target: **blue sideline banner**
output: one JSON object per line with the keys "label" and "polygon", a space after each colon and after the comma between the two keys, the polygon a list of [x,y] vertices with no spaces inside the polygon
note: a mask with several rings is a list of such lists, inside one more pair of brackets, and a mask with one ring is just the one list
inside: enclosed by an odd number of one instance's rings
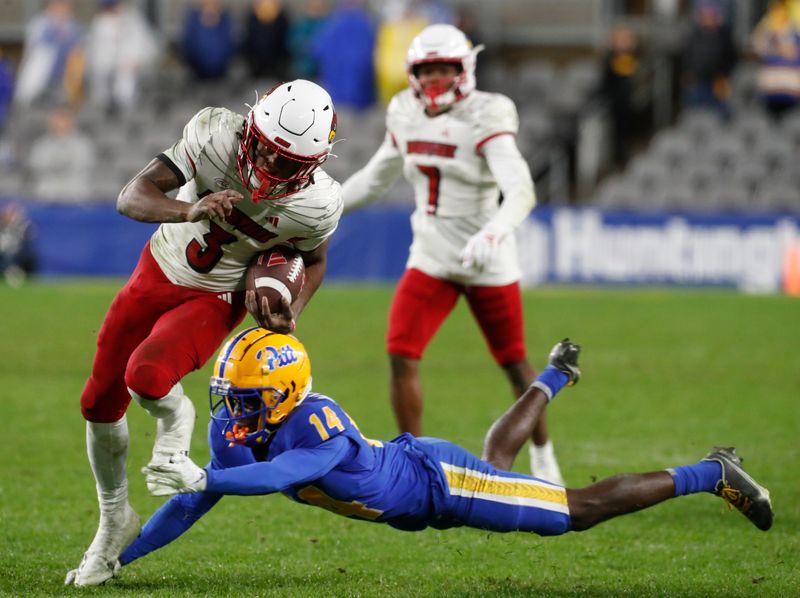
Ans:
{"label": "blue sideline banner", "polygon": [[[540,207],[521,225],[518,235],[524,285],[529,287],[544,283],[707,285],[733,287],[748,291],[771,292],[780,290],[785,252],[800,243],[800,215],[725,215],[645,214],[578,209]],[[36,229],[42,275],[125,276],[131,273],[142,248],[156,226],[138,223],[119,215],[111,204],[79,206],[26,205]],[[395,282],[403,271],[410,241],[409,207],[373,205],[343,218],[331,242],[327,280],[347,282]]]}
{"label": "blue sideline banner", "polygon": [[800,215],[723,215],[645,214],[626,212],[603,212],[591,209],[537,209],[519,231],[520,252],[525,284],[531,286],[544,282],[608,284],[709,285],[727,286],[753,292],[775,292],[781,288],[784,257],[787,251],[800,242]]}

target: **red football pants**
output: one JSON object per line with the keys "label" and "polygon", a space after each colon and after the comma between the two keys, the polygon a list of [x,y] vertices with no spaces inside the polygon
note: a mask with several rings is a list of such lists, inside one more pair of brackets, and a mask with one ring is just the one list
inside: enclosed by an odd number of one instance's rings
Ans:
{"label": "red football pants", "polygon": [[[242,292],[222,294],[175,285],[166,278],[151,254],[148,242],[131,277],[114,299],[106,315],[98,336],[96,352],[92,370],[81,397],[81,410],[85,419],[94,422],[115,422],[123,416],[131,399],[128,387],[144,397],[155,399],[163,397],[189,372],[201,368],[235,327],[240,323],[246,313]],[[232,303],[223,300],[220,295],[232,297]]]}
{"label": "red football pants", "polygon": [[465,295],[472,313],[479,325],[496,363],[503,366],[522,361],[526,356],[520,288],[518,282],[501,286],[467,286],[432,277],[414,268],[405,271],[397,287],[390,310],[387,343],[388,352],[414,359],[420,359],[425,349],[445,319],[451,312],[461,294]]}

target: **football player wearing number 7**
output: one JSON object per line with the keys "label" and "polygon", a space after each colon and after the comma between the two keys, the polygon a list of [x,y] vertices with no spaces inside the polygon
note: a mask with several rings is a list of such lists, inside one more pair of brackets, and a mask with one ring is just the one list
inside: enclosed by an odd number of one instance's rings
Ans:
{"label": "football player wearing number 7", "polygon": [[[450,25],[432,25],[423,30],[411,43],[406,60],[410,88],[398,93],[388,105],[385,140],[369,162],[342,184],[346,214],[382,196],[403,172],[414,189],[416,208],[411,218],[413,238],[405,271],[397,287],[390,310],[386,345],[391,367],[390,398],[400,431],[420,435],[422,431],[423,394],[419,371],[422,354],[435,333],[463,294],[486,340],[493,357],[509,379],[514,399],[522,394],[536,375],[527,359],[519,281],[520,276],[514,232],[535,205],[535,192],[529,168],[514,142],[519,122],[514,102],[502,95],[475,90],[475,65],[478,52],[461,31]],[[564,483],[547,431],[546,418],[542,416],[533,432],[530,447],[532,475],[558,483]]]}
{"label": "football player wearing number 7", "polygon": [[141,534],[121,555],[119,565],[125,565],[174,540],[192,526],[225,495],[261,495],[279,492],[299,503],[325,508],[339,515],[383,524],[405,531],[466,526],[499,532],[520,531],[552,536],[584,530],[613,517],[643,509],[673,497],[700,492],[716,493],[765,531],[772,525],[773,514],[768,492],[747,475],[733,449],[714,449],[697,463],[662,471],[614,476],[582,489],[570,489],[523,474],[507,471],[539,415],[562,388],[580,380],[579,346],[566,339],[552,348],[548,365],[537,379],[488,432],[482,460],[455,444],[435,438],[418,438],[406,433],[385,443],[365,438],[349,415],[331,398],[311,391],[311,366],[306,350],[296,338],[253,327],[234,336],[220,351],[210,384],[211,421],[208,433],[212,461],[202,469],[184,455],[144,469],[153,495],[177,495],[164,504],[145,525]]}
{"label": "football player wearing number 7", "polygon": [[[313,82],[298,80],[279,85],[259,99],[246,117],[223,108],[204,108],[186,124],[182,138],[152,161],[122,189],[117,202],[118,211],[134,220],[162,223],[143,250],[133,275],[111,304],[99,333],[94,364],[80,401],[86,425],[87,452],[96,483],[100,514],[98,530],[79,566],[67,574],[66,583],[81,586],[97,585],[110,578],[120,552],[140,530],[139,518],[128,502],[126,467],[128,432],[125,414],[132,397],[157,420],[151,466],[167,461],[176,454],[188,454],[196,410],[179,383],[186,374],[203,366],[249,310],[260,325],[278,332],[293,331],[296,319],[323,280],[329,238],[336,230],[342,209],[340,185],[319,168],[329,155],[336,128],[336,115],[329,94]],[[244,271],[254,255],[279,244],[293,247],[303,256],[307,283],[291,305],[284,299],[281,309],[272,314],[265,302],[258,306],[254,293],[244,291]],[[176,200],[166,194],[179,188]]]}

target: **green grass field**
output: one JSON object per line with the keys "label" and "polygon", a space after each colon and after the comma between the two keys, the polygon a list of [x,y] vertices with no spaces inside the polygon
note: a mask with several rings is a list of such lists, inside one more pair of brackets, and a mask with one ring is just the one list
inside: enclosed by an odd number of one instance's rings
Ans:
{"label": "green grass field", "polygon": [[[584,379],[549,406],[549,420],[563,472],[573,487],[622,471],[654,470],[696,461],[714,444],[736,445],[751,473],[771,489],[776,515],[774,529],[764,534],[711,495],[685,497],[602,525],[590,531],[547,539],[525,534],[493,534],[475,530],[405,533],[296,505],[282,497],[228,497],[176,543],[131,565],[105,587],[80,590],[62,586],[65,572],[76,565],[94,533],[97,518],[93,479],[85,456],[83,423],[77,401],[91,364],[95,336],[106,308],[121,281],[35,284],[16,291],[0,285],[0,385],[4,391],[0,461],[0,595],[209,596],[798,596],[800,587],[800,302],[784,297],[754,297],[719,291],[674,292],[643,290],[541,289],[525,293],[529,357],[540,368],[551,345],[567,334],[582,343]],[[391,288],[324,286],[300,320],[297,332],[313,356],[315,388],[338,399],[369,437],[390,438],[396,433],[387,398],[387,371],[383,338]],[[465,307],[461,304],[430,347],[424,363],[426,433],[454,440],[479,453],[486,427],[508,406],[511,396]],[[145,519],[162,503],[147,494],[139,469],[148,461],[155,424],[134,404],[128,414],[132,438],[128,464],[132,503]],[[203,464],[208,455],[204,438],[209,368],[188,377],[185,384],[201,415],[193,444],[194,458]],[[526,454],[514,466],[522,472],[528,467]]]}

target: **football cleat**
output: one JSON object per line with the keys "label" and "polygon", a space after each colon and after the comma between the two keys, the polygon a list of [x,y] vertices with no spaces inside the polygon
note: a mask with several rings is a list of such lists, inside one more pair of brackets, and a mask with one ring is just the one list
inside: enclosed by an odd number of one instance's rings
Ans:
{"label": "football cleat", "polygon": [[567,386],[573,386],[578,382],[581,376],[581,371],[578,365],[578,357],[581,350],[581,346],[574,343],[567,337],[554,346],[549,355],[548,360],[548,364],[568,375],[569,379]]}
{"label": "football cleat", "polygon": [[68,572],[65,581],[65,585],[74,585],[78,587],[96,586],[104,583],[113,577],[120,568],[118,558],[123,549],[137,537],[141,528],[141,522],[139,516],[127,502],[120,522],[105,522],[101,520],[101,524],[89,548],[84,555],[78,568]]}
{"label": "football cleat", "polygon": [[769,491],[760,485],[751,477],[747,474],[741,466],[742,460],[736,453],[733,447],[726,448],[714,447],[703,459],[703,461],[715,461],[721,464],[722,470],[722,477],[717,483],[714,493],[722,498],[731,508],[735,508],[741,512],[760,530],[766,531],[772,526],[774,515],[772,508]]}

